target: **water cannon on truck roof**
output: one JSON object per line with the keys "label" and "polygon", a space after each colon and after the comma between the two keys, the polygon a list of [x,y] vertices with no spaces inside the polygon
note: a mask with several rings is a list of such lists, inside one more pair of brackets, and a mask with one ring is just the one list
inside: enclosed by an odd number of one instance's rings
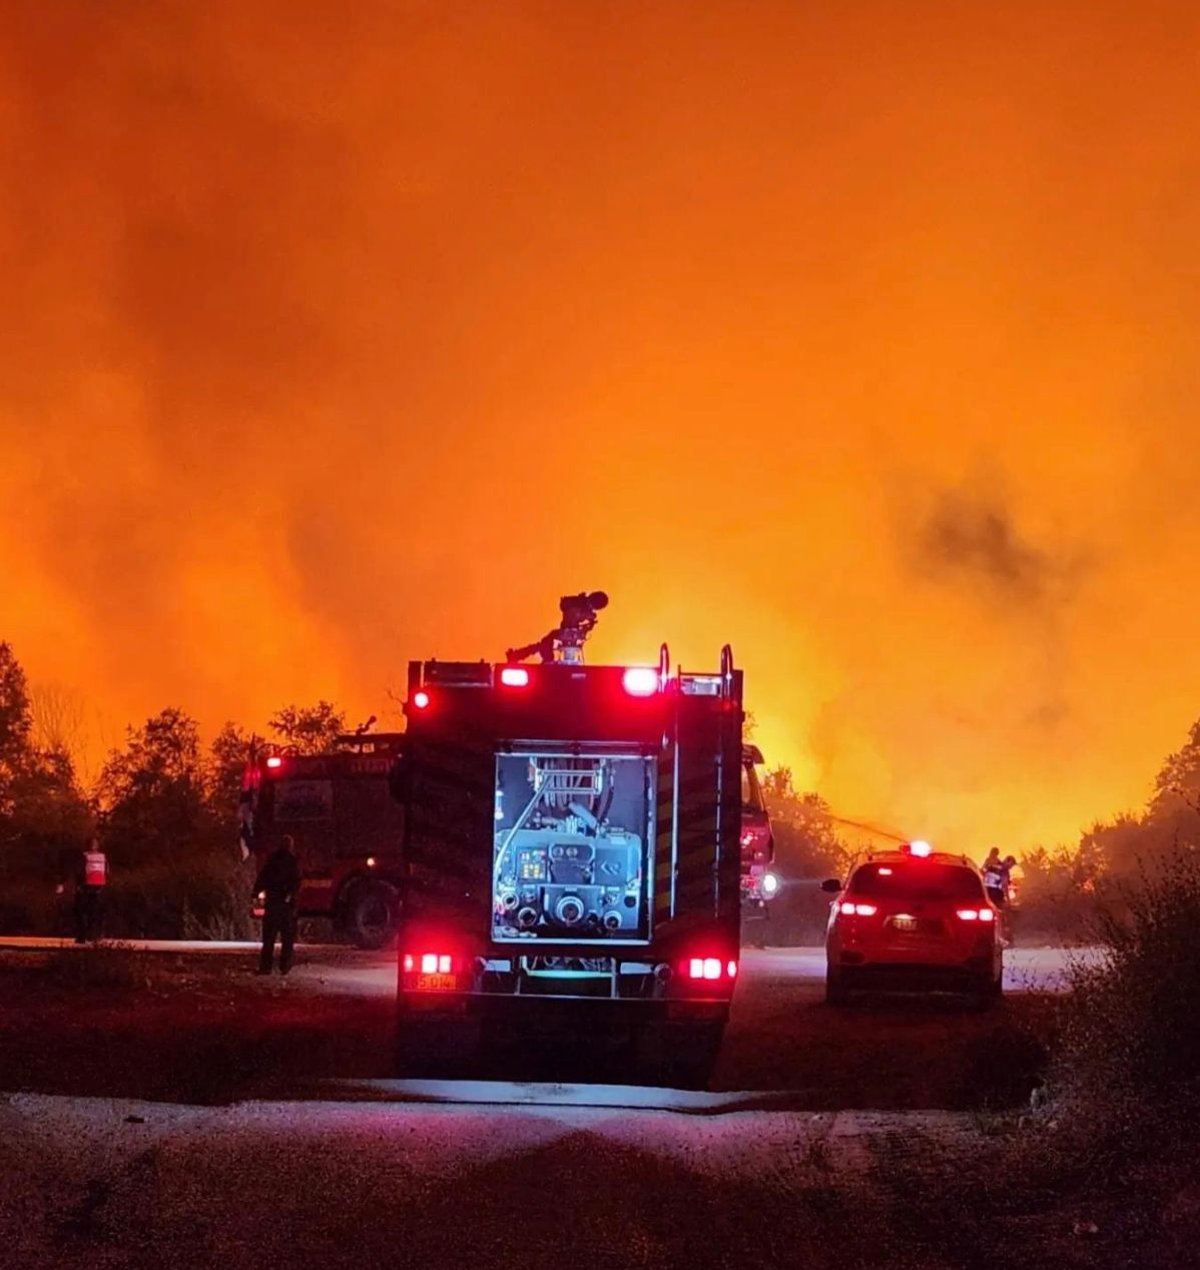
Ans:
{"label": "water cannon on truck roof", "polygon": [[599,612],[608,606],[607,593],[596,591],[561,597],[559,602],[562,619],[559,626],[534,643],[506,651],[506,660],[510,663],[518,663],[528,659],[536,654],[540,655],[543,663],[561,661],[573,664],[583,664],[582,649],[588,635],[596,624]]}

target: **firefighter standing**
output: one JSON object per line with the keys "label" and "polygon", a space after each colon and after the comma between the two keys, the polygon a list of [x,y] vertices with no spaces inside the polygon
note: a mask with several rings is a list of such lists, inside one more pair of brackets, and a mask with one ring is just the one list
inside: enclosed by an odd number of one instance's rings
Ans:
{"label": "firefighter standing", "polygon": [[275,941],[281,939],[280,973],[287,976],[292,965],[297,922],[296,903],[301,878],[293,837],[285,835],[280,846],[269,856],[254,883],[254,892],[264,897],[263,938],[258,974],[270,974],[273,966]]}
{"label": "firefighter standing", "polygon": [[76,880],[73,909],[75,942],[79,944],[98,941],[101,933],[102,899],[108,878],[107,857],[101,849],[99,840],[93,837],[80,855]]}
{"label": "firefighter standing", "polygon": [[1005,869],[999,853],[999,848],[993,847],[980,869],[989,900],[998,908],[1003,907],[1005,902]]}

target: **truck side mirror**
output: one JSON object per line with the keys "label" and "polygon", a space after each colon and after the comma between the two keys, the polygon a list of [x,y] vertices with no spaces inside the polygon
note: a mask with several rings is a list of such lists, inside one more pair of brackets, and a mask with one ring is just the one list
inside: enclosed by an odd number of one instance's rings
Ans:
{"label": "truck side mirror", "polygon": [[840,892],[843,888],[842,883],[837,879],[828,879],[821,883],[820,889],[824,892],[834,894]]}

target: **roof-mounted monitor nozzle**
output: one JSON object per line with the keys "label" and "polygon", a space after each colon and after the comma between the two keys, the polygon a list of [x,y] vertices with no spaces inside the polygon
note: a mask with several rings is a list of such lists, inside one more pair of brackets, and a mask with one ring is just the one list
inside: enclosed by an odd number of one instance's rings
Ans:
{"label": "roof-mounted monitor nozzle", "polygon": [[506,660],[510,662],[523,661],[537,653],[544,662],[560,661],[566,663],[578,664],[583,662],[583,644],[598,619],[598,613],[608,605],[608,596],[603,592],[597,591],[560,598],[561,625],[533,644],[507,651]]}

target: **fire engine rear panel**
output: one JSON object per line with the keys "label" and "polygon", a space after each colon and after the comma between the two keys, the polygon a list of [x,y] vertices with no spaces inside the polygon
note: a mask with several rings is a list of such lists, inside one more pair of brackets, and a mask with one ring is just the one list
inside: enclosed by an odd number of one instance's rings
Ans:
{"label": "fire engine rear panel", "polygon": [[656,760],[642,755],[556,751],[542,748],[499,754],[496,761],[496,818],[493,845],[493,938],[499,942],[574,941],[645,942],[649,933],[649,883],[652,877],[653,797],[656,781]]}
{"label": "fire engine rear panel", "polygon": [[492,684],[494,668],[480,664],[423,663],[412,671],[428,704],[409,711],[408,743],[399,794],[407,805],[405,922],[476,933],[478,953],[512,958],[524,948],[541,953],[610,949],[613,955],[646,956],[632,945],[683,946],[715,937],[736,951],[740,904],[739,830],[741,763],[741,675],[734,670],[723,692],[714,674],[695,696],[681,680],[645,699],[624,691],[621,668],[553,664],[529,667],[529,685],[511,689]]}

